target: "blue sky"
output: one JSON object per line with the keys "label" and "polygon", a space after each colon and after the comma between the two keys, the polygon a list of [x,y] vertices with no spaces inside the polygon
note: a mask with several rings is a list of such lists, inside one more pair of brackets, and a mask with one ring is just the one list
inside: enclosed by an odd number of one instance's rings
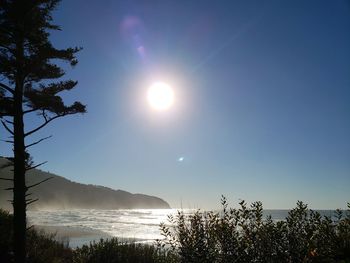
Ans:
{"label": "blue sky", "polygon": [[[164,198],[172,207],[217,208],[222,193],[235,205],[240,198],[249,201],[261,200],[266,208],[291,208],[298,199],[307,202],[314,208],[330,208],[345,207],[350,197],[350,5],[348,1],[163,1],[67,1],[63,1],[54,15],[55,22],[62,26],[62,31],[52,33],[52,41],[57,47],[80,46],[84,48],[78,55],[79,63],[73,70],[68,68],[66,77],[80,81],[76,89],[63,95],[68,103],[78,99],[87,105],[88,113],[82,116],[71,116],[57,121],[37,135],[55,135],[52,139],[39,145],[31,152],[37,162],[48,161],[43,169],[82,183],[98,184],[135,193],[151,194]],[[166,81],[174,88],[175,102],[172,108],[165,112],[156,112],[147,105],[146,92],[151,83],[158,80]],[[11,149],[1,143],[2,154],[8,154]],[[27,127],[34,125],[37,121],[31,117],[27,122]]]}

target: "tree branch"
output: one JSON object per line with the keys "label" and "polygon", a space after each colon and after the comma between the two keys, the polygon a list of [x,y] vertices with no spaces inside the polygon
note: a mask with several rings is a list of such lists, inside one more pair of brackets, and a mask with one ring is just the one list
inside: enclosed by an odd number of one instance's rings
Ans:
{"label": "tree branch", "polygon": [[42,110],[42,115],[46,123],[48,120],[46,112],[45,114],[45,109]]}
{"label": "tree branch", "polygon": [[40,185],[40,184],[49,180],[55,177],[50,177],[48,178],[47,178],[37,183],[26,187],[27,190],[33,187]]}
{"label": "tree branch", "polygon": [[33,112],[39,110],[38,108],[36,108],[32,109],[23,111],[23,114],[25,114]]}
{"label": "tree branch", "polygon": [[6,119],[4,119],[5,122],[9,124],[12,124],[13,126],[14,122],[12,121],[10,121]]}
{"label": "tree branch", "polygon": [[34,169],[48,162],[46,161],[44,162],[43,162],[34,166],[29,167],[25,168],[27,172],[28,171]]}
{"label": "tree branch", "polygon": [[49,119],[46,120],[48,121],[46,121],[41,125],[34,129],[24,134],[24,137],[28,136],[36,132],[47,125],[49,123],[53,120],[64,116],[68,114],[59,114],[61,115],[57,115]]}
{"label": "tree branch", "polygon": [[47,137],[45,137],[37,141],[26,146],[24,147],[27,148],[28,148],[37,144],[43,141],[52,137],[52,135],[51,135]]}
{"label": "tree branch", "polygon": [[2,83],[0,83],[0,87],[4,88],[4,89],[14,95],[14,90],[12,89],[8,86]]}
{"label": "tree branch", "polygon": [[[31,226],[26,228],[26,232],[27,231],[33,228],[34,226],[35,225],[31,225]],[[28,204],[27,203],[27,205],[28,205]]]}
{"label": "tree branch", "polygon": [[1,122],[4,127],[10,134],[14,135],[14,133],[6,124],[2,119]]}
{"label": "tree branch", "polygon": [[26,204],[27,206],[39,200],[38,198],[36,199],[35,199],[28,201],[26,199]]}
{"label": "tree branch", "polygon": [[15,55],[15,50],[7,46],[0,44],[0,48],[1,48],[5,49],[13,55]]}
{"label": "tree branch", "polygon": [[0,141],[13,144],[14,142],[15,141],[7,140],[0,140]]}
{"label": "tree branch", "polygon": [[14,166],[13,162],[10,161],[10,162],[0,165],[0,169],[4,169],[8,167],[13,167]]}
{"label": "tree branch", "polygon": [[0,180],[13,181],[14,181],[14,179],[6,178],[1,178],[0,176]]}

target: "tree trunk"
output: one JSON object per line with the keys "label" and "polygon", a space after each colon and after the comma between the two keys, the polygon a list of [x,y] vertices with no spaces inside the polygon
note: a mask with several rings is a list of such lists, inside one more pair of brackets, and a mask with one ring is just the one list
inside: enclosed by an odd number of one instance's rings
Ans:
{"label": "tree trunk", "polygon": [[26,254],[26,206],[25,196],[26,192],[25,175],[25,159],[24,136],[23,121],[22,108],[22,104],[20,104],[21,112],[16,107],[16,113],[14,117],[14,181],[13,194],[14,230],[14,246],[15,262],[20,263],[25,262]]}
{"label": "tree trunk", "polygon": [[14,225],[13,223],[14,231],[14,247],[15,263],[21,263],[26,261],[26,203],[25,196],[27,188],[26,187],[25,177],[26,167],[25,168],[26,160],[24,137],[23,106],[23,88],[24,84],[22,67],[23,67],[24,56],[23,45],[23,37],[19,36],[16,44],[17,48],[16,57],[16,84],[14,94],[14,116],[13,120],[14,136],[14,168],[13,201]]}

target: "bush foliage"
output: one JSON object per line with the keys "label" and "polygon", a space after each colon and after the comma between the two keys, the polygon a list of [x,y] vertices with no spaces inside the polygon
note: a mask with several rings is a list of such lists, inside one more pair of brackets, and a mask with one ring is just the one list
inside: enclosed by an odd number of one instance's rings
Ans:
{"label": "bush foliage", "polygon": [[145,244],[127,243],[120,242],[115,238],[111,238],[113,239],[105,240],[102,239],[98,242],[93,242],[88,245],[84,245],[80,248],[77,248],[74,252],[73,263],[96,263],[100,262],[109,263],[134,263],[132,262],[141,263],[157,263],[170,262],[167,260],[168,256],[167,250],[160,249],[155,246]]}
{"label": "bush foliage", "polygon": [[[27,263],[46,263],[50,262],[55,263],[66,263],[71,262],[73,251],[69,248],[67,243],[59,242],[55,240],[55,235],[45,233],[32,228],[27,231]],[[7,212],[0,209],[0,262],[13,262],[13,216]]]}
{"label": "bush foliage", "polygon": [[227,200],[222,196],[222,211],[217,213],[213,212],[204,212],[198,211],[191,215],[187,216],[179,210],[177,216],[169,216],[169,224],[161,224],[161,230],[165,239],[158,242],[163,247],[170,247],[171,251],[179,256],[179,262],[190,263],[200,262],[204,263],[253,262],[289,262],[293,263],[302,262],[350,262],[350,203],[345,216],[341,210],[335,210],[335,221],[326,216],[322,217],[319,212],[309,210],[306,204],[298,200],[296,208],[290,211],[285,221],[275,221],[269,216],[263,219],[263,207],[261,202],[254,202],[248,207],[245,201],[240,201],[238,209],[228,208]]}
{"label": "bush foliage", "polygon": [[[270,216],[263,218],[263,207],[261,202],[255,202],[248,206],[244,201],[240,201],[238,209],[229,208],[226,199],[222,197],[222,212],[203,212],[199,210],[193,214],[185,215],[181,210],[174,216],[169,216],[168,224],[162,223],[160,227],[165,239],[157,241],[157,245],[151,245],[121,242],[114,238],[91,243],[76,249],[69,248],[67,244],[56,241],[54,235],[49,235],[31,228],[27,234],[27,262],[86,263],[104,262],[109,263],[193,263],[266,262],[270,263],[279,262],[294,263],[303,262],[350,262],[350,203],[347,211],[336,210],[333,217],[322,216],[316,211],[312,211],[302,202],[298,201],[296,207],[290,211],[285,221],[274,221]],[[0,262],[12,262],[13,252],[13,238],[12,215],[0,209]]]}

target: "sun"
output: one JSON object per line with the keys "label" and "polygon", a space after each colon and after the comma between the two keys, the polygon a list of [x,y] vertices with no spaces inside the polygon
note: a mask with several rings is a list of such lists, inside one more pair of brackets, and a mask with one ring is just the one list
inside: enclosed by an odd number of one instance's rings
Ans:
{"label": "sun", "polygon": [[163,111],[163,110],[167,110],[173,105],[174,101],[174,92],[170,85],[166,83],[162,82],[155,82],[149,87],[147,95],[148,102],[151,107],[156,110]]}

